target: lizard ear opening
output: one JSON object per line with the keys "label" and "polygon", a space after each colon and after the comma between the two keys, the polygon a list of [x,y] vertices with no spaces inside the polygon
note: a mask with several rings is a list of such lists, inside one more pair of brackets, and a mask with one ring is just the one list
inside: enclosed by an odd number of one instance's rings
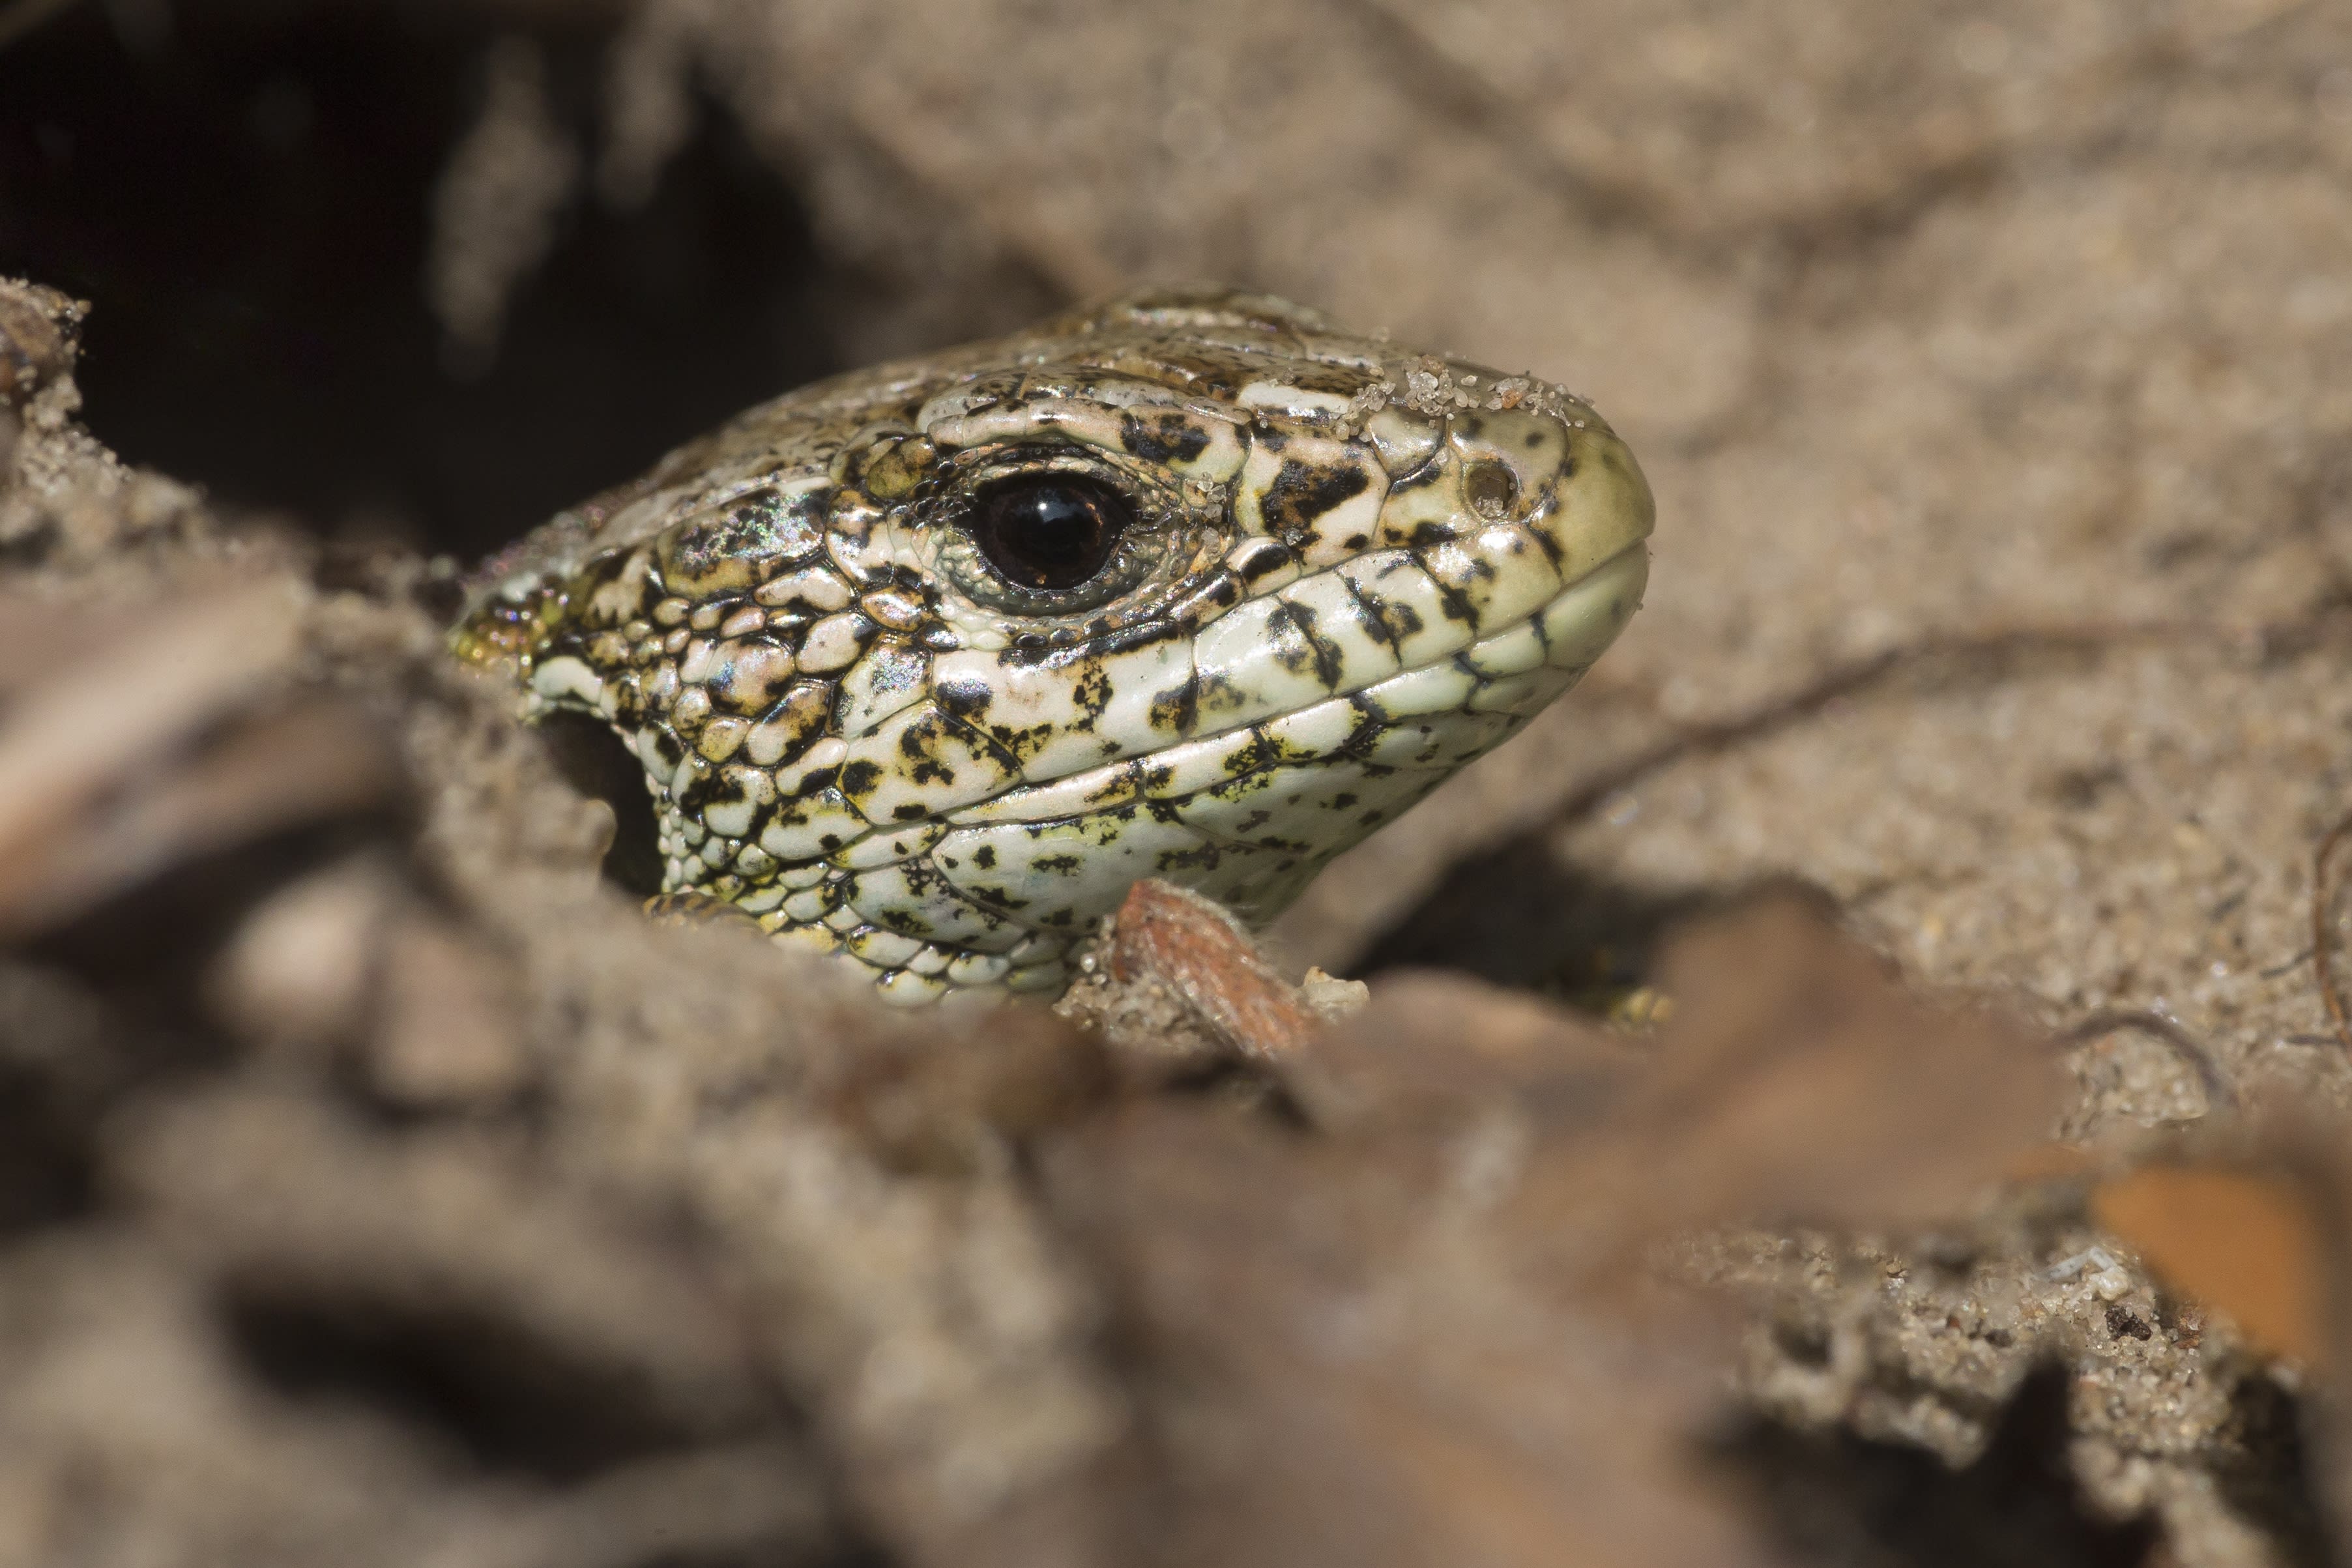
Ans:
{"label": "lizard ear opening", "polygon": [[640,900],[661,892],[664,867],[658,845],[658,823],[642,763],[604,721],[584,713],[560,710],[543,715],[533,726],[562,777],[583,795],[604,802],[614,814],[614,833],[601,867],[604,879]]}

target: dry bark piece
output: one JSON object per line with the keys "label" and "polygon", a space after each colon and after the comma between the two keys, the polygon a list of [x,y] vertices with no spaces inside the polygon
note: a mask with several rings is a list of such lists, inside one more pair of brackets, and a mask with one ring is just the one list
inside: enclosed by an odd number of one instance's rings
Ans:
{"label": "dry bark piece", "polygon": [[1118,911],[1109,946],[1112,976],[1122,983],[1158,982],[1170,988],[1227,1047],[1249,1057],[1277,1058],[1297,1050],[1323,1028],[1322,1021],[1297,989],[1282,979],[1232,916],[1208,898],[1155,879],[1136,883]]}

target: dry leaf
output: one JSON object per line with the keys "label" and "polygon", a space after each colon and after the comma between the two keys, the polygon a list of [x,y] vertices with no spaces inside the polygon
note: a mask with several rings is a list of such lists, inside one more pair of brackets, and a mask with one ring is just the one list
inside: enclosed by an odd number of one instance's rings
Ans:
{"label": "dry leaf", "polygon": [[1133,1515],[1151,1527],[1127,1561],[1399,1568],[1438,1563],[1495,1568],[1662,1568],[1759,1561],[1719,1497],[1687,1463],[1686,1435],[1714,1397],[1713,1339],[1637,1342],[1625,1329],[1521,1272],[1516,1237],[1494,1226],[1477,1142],[1411,1136],[1339,1142],[1297,1135],[1214,1106],[1148,1101],[1049,1147],[1045,1164],[1049,1202],[1114,1298],[1113,1332],[1134,1390],[1151,1471]]}
{"label": "dry leaf", "polygon": [[1433,972],[1381,975],[1368,1005],[1280,1062],[1280,1075],[1309,1118],[1324,1131],[1359,1132],[1379,1127],[1458,1122],[1507,1100],[1522,1102],[1555,1133],[1604,1114],[1620,1101],[1648,1056],[1627,1039],[1540,999],[1461,976]]}
{"label": "dry leaf", "polygon": [[1724,1219],[1907,1222],[1948,1216],[1972,1202],[2008,1160],[2042,1143],[2059,1100],[2053,1054],[2019,1026],[1984,1014],[1932,1006],[1906,992],[1884,963],[1799,901],[1777,899],[1691,926],[1668,943],[1659,985],[1676,1004],[1673,1021],[1655,1040],[1657,1068],[1632,1096],[1613,1160],[1626,1210],[1656,1228]]}

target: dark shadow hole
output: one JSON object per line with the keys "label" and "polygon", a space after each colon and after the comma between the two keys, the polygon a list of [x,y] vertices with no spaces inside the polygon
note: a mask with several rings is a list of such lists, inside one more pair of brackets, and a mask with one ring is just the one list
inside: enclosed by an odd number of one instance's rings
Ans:
{"label": "dark shadow hole", "polygon": [[541,718],[535,726],[562,777],[583,795],[604,801],[614,813],[615,833],[602,867],[605,879],[637,898],[649,898],[662,891],[664,863],[658,846],[658,823],[644,765],[606,722],[587,714],[559,710]]}
{"label": "dark shadow hole", "polygon": [[2296,1568],[2323,1568],[2344,1560],[2335,1551],[2332,1532],[2319,1501],[2318,1479],[2305,1434],[2306,1413],[2298,1401],[2272,1378],[2256,1373],[2245,1376],[2232,1392],[2229,1435],[2234,1438],[2231,1459],[2217,1468],[2217,1488],[2233,1510],[2264,1529],[2280,1550],[2281,1561]]}
{"label": "dark shadow hole", "polygon": [[111,21],[121,6],[71,6],[0,49],[0,274],[27,274],[93,301],[79,376],[92,429],[125,457],[202,482],[228,502],[291,510],[326,531],[476,555],[647,465],[671,446],[749,405],[835,369],[831,316],[817,304],[823,272],[805,211],[722,110],[704,99],[695,130],[642,206],[615,208],[583,184],[560,216],[553,251],[515,290],[496,358],[473,378],[452,373],[425,289],[435,185],[481,110],[487,51],[502,34],[528,33],[544,53],[551,114],[588,164],[599,151],[601,98],[616,7],[174,5],[168,37],[131,48]]}
{"label": "dark shadow hole", "polygon": [[103,1027],[87,1036],[75,1029],[61,1050],[47,1037],[68,1023],[37,1011],[58,1003],[18,991],[0,1000],[0,1026],[12,1048],[0,1052],[0,1237],[84,1215],[96,1205],[94,1142],[108,1113],[127,1091],[152,1092],[216,1071],[235,1058],[238,1043],[211,1023],[201,997],[223,948],[258,905],[306,876],[413,831],[403,805],[394,804],[202,850],[152,876],[135,880],[25,942],[15,961],[26,977],[42,969],[103,1003]]}
{"label": "dark shadow hole", "polygon": [[713,1436],[663,1408],[646,1381],[625,1369],[586,1363],[544,1343],[509,1321],[457,1307],[429,1308],[368,1298],[234,1287],[222,1306],[225,1324],[234,1347],[258,1375],[283,1394],[299,1398],[356,1401],[436,1433],[486,1467],[564,1482],[620,1463]]}
{"label": "dark shadow hole", "polygon": [[1787,1319],[1774,1321],[1770,1331],[1773,1344],[1794,1363],[1810,1368],[1824,1368],[1829,1364],[1834,1346],[1831,1331],[1825,1324]]}
{"label": "dark shadow hole", "polygon": [[1639,984],[1659,932],[1705,901],[1692,897],[1665,897],[1588,877],[1559,861],[1545,845],[1520,838],[1456,863],[1434,889],[1377,937],[1357,972],[1365,974],[1402,968],[1438,968],[1467,973],[1497,984],[1574,998],[1589,992]]}
{"label": "dark shadow hole", "polygon": [[2029,1377],[2008,1405],[1986,1451],[1974,1464],[1955,1471],[1922,1449],[1867,1440],[1849,1433],[1816,1436],[1761,1420],[1715,1446],[1710,1457],[1722,1474],[1740,1483],[1759,1504],[1768,1530],[1792,1559],[1891,1568],[1975,1568],[1992,1563],[2010,1568],[2135,1568],[2146,1561],[2158,1536],[2153,1521],[2108,1521],[2089,1513],[2066,1466],[2066,1373],[2051,1365]]}
{"label": "dark shadow hole", "polygon": [[79,1217],[93,1207],[95,1168],[94,1140],[98,1106],[80,1103],[48,1074],[16,1062],[0,1066],[0,1241],[31,1229]]}
{"label": "dark shadow hole", "polygon": [[1354,973],[1367,976],[1392,969],[1433,968],[1469,973],[1495,984],[1539,993],[1580,1007],[1601,1012],[1648,978],[1658,942],[1669,929],[1685,921],[1768,897],[1796,898],[1834,922],[1842,912],[1832,895],[1796,878],[1776,877],[1714,889],[1666,893],[1591,877],[1557,858],[1543,834],[1531,832],[1455,863],[1433,889],[1374,939]]}

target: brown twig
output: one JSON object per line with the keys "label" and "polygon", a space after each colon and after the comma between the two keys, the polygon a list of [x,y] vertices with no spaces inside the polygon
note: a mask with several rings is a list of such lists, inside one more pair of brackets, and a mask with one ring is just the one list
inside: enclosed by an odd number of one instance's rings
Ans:
{"label": "brown twig", "polygon": [[2346,1006],[2336,976],[2329,919],[2330,898],[2326,874],[2330,856],[2352,828],[2352,813],[2347,813],[2322,837],[2315,853],[2312,874],[2311,913],[2314,965],[2319,992],[2337,1039],[2348,1052],[2352,1052],[2352,1021],[2347,1021]]}
{"label": "brown twig", "polygon": [[2157,1012],[2135,1009],[2116,1009],[2092,1013],[2055,1037],[2060,1047],[2072,1047],[2116,1032],[2132,1030],[2161,1039],[2195,1069],[2210,1107],[2234,1109],[2239,1103],[2236,1090],[2208,1047],[2177,1022]]}

